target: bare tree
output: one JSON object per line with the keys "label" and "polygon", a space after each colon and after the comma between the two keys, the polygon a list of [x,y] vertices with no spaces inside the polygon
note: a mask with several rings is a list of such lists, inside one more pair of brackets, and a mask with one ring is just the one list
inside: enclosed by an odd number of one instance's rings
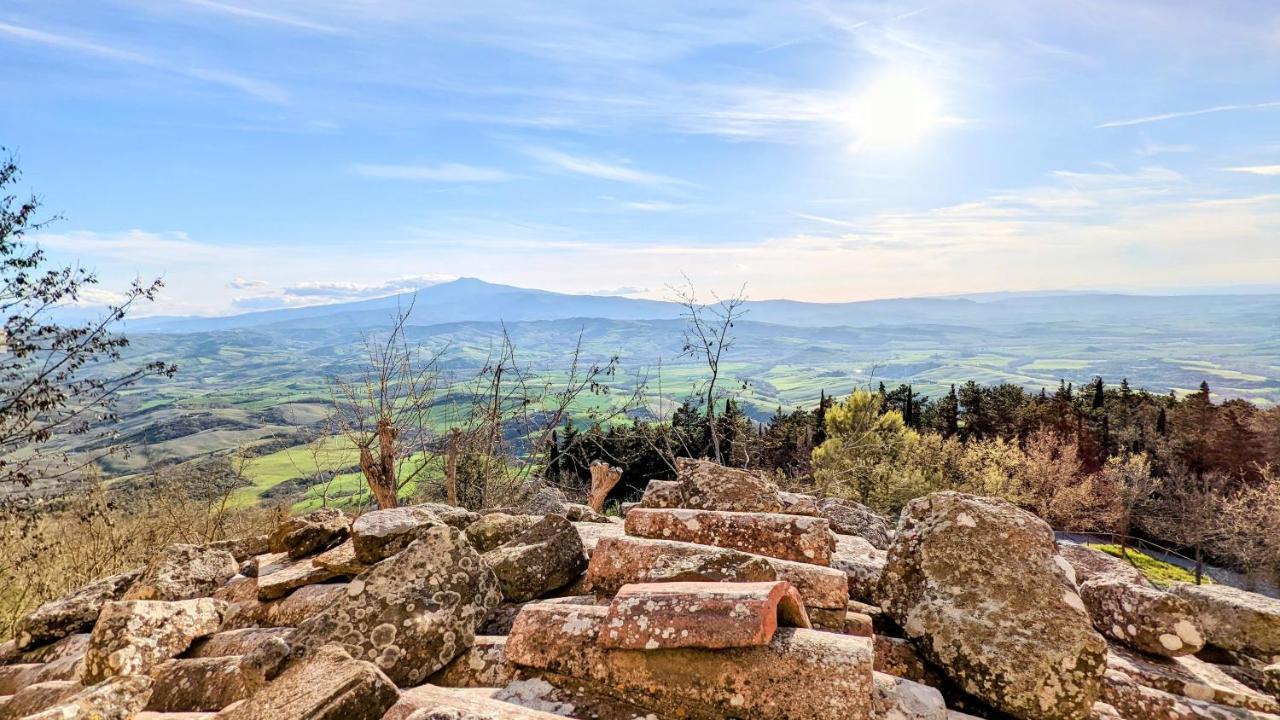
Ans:
{"label": "bare tree", "polygon": [[1217,473],[1192,470],[1185,467],[1175,467],[1159,484],[1157,498],[1152,504],[1151,511],[1138,520],[1147,530],[1191,550],[1194,555],[1196,584],[1200,583],[1203,576],[1206,551],[1231,532],[1228,524],[1223,522],[1223,508],[1227,478]]}
{"label": "bare tree", "polygon": [[330,383],[337,429],[359,452],[359,467],[379,508],[398,506],[400,490],[423,474],[434,456],[430,449],[431,433],[430,421],[439,377],[439,360],[443,350],[434,354],[408,342],[405,329],[414,304],[411,300],[409,307],[398,312],[386,337],[365,336],[366,366],[355,378],[334,377]]}
{"label": "bare tree", "polygon": [[107,434],[106,426],[115,419],[114,406],[122,391],[151,376],[173,376],[177,366],[158,360],[129,368],[121,362],[128,340],[114,331],[138,301],[153,301],[163,284],[158,280],[148,284],[137,281],[95,320],[75,325],[62,324],[53,314],[58,307],[77,302],[98,284],[97,276],[76,266],[49,267],[44,253],[24,240],[27,233],[43,226],[34,218],[40,203],[34,198],[20,202],[9,192],[20,176],[13,160],[0,160],[0,451],[0,483],[31,485],[34,479],[57,480],[83,470],[107,454],[122,450],[107,443],[107,449],[76,457],[50,448],[49,441],[61,435]]}
{"label": "bare tree", "polygon": [[713,302],[705,303],[701,301],[691,280],[686,275],[682,286],[668,286],[676,301],[682,306],[685,325],[681,356],[700,359],[707,365],[708,375],[697,392],[705,403],[705,414],[716,462],[723,464],[720,433],[715,420],[715,409],[718,398],[717,386],[721,379],[721,364],[726,352],[732,348],[736,338],[732,333],[736,322],[747,313],[745,284],[732,296],[722,298],[712,293]]}

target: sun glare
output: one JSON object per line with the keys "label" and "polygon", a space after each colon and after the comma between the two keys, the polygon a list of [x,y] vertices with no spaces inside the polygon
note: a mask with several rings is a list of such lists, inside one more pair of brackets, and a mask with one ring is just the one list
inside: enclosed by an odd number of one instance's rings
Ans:
{"label": "sun glare", "polygon": [[940,96],[927,80],[913,73],[896,71],[883,74],[876,78],[854,99],[851,111],[851,123],[856,136],[852,147],[854,151],[905,149],[915,146],[943,121]]}

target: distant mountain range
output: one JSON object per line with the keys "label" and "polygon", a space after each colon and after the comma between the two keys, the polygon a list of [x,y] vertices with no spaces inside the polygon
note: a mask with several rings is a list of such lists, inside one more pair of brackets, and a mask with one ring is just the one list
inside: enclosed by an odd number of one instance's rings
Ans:
{"label": "distant mountain range", "polygon": [[[1036,293],[992,293],[950,297],[892,299],[837,303],[818,303],[787,300],[749,301],[746,306],[749,321],[798,327],[935,325],[995,327],[1021,323],[1113,323],[1122,319],[1141,325],[1256,322],[1280,330],[1280,294],[1166,295],[1162,296],[1072,292]],[[194,333],[255,328],[277,330],[383,327],[399,308],[413,307],[409,325],[424,326],[458,322],[515,322],[561,320],[577,318],[626,321],[679,319],[682,308],[673,302],[612,296],[567,294],[488,283],[478,279],[464,278],[404,294],[354,302],[269,310],[219,317],[148,317],[130,320],[128,330],[134,333]]]}

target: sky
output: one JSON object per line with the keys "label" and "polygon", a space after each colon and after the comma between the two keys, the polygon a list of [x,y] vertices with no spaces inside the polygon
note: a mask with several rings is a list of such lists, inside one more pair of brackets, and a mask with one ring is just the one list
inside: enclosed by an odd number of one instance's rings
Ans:
{"label": "sky", "polygon": [[216,314],[376,297],[461,276],[550,290],[660,297],[685,274],[702,290],[819,301],[1045,289],[1138,291],[1280,285],[1280,5],[1270,0],[969,0],[901,2],[512,1],[290,0],[5,0],[0,12],[0,141],[24,168],[19,191],[37,193],[54,221],[34,237],[53,259],[94,269],[104,282],[84,302],[107,302],[134,277],[163,277],[167,290],[146,313]]}

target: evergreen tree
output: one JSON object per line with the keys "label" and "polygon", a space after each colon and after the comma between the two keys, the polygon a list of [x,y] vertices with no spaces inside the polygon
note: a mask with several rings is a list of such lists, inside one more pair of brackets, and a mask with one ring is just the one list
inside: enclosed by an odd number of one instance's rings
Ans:
{"label": "evergreen tree", "polygon": [[1101,377],[1096,377],[1094,383],[1094,393],[1092,401],[1092,410],[1100,410],[1104,405],[1105,401],[1104,388],[1104,384]]}

